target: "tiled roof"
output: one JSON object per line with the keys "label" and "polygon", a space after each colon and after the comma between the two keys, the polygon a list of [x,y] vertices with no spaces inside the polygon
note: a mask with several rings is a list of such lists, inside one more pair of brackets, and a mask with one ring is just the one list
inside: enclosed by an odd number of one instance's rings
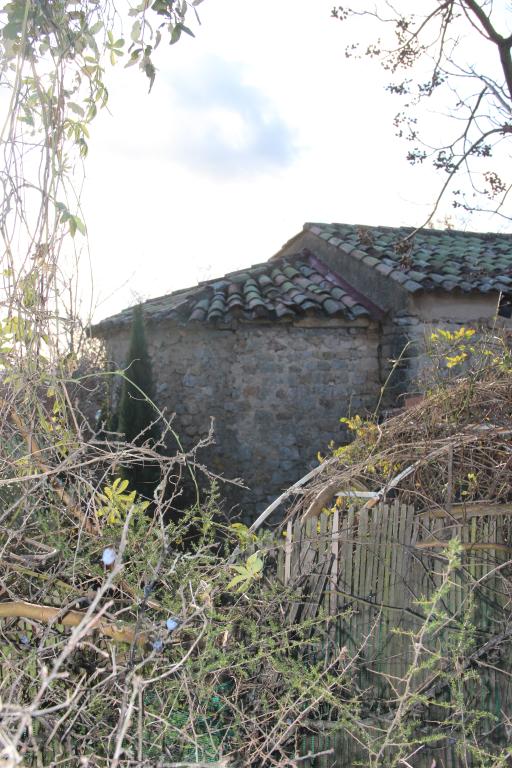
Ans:
{"label": "tiled roof", "polygon": [[[362,317],[378,316],[379,311],[314,256],[306,252],[289,257],[253,266],[245,270],[231,273],[220,279],[211,280],[192,288],[147,301],[143,306],[146,320],[151,322],[168,319],[183,323],[194,322],[213,322],[228,323],[235,318],[247,320],[262,319],[278,320],[284,318],[295,319],[308,314],[327,317],[342,317],[352,320]],[[99,323],[94,330],[100,331],[112,326],[131,322],[132,310],[127,309],[122,312]]]}
{"label": "tiled roof", "polygon": [[374,227],[340,224],[318,224],[308,223],[304,228],[371,267],[384,276],[401,284],[410,292],[438,289],[487,292],[492,291],[510,292],[512,284],[512,234],[478,233],[450,230],[420,230],[410,240],[406,240],[414,230],[410,228]]}

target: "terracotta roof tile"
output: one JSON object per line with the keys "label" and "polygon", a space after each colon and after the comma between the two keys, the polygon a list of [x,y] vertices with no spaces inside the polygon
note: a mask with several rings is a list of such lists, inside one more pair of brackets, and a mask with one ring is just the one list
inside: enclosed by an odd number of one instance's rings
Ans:
{"label": "terracotta roof tile", "polygon": [[[362,317],[372,317],[374,310],[371,304],[355,292],[351,295],[349,286],[346,290],[338,284],[337,277],[318,259],[304,253],[259,265],[229,274],[223,278],[205,282],[193,288],[148,301],[143,305],[146,321],[159,320],[164,317],[181,323],[196,322],[209,322],[228,323],[235,318],[251,321],[263,317],[270,319],[298,318],[311,314],[327,317],[337,316],[350,320]],[[100,329],[131,322],[132,309],[128,309],[102,322],[95,328]]]}

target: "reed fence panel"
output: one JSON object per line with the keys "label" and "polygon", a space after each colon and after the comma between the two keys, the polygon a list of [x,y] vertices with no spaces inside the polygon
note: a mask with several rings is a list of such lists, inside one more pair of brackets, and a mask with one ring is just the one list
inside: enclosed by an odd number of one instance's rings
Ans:
{"label": "reed fence panel", "polygon": [[[390,698],[399,698],[407,687],[432,697],[429,719],[442,721],[448,695],[424,655],[455,655],[455,644],[465,637],[466,647],[460,650],[478,666],[478,679],[464,684],[464,695],[471,705],[488,714],[480,719],[479,728],[492,742],[503,743],[507,740],[506,719],[512,716],[512,651],[512,624],[509,620],[511,591],[508,564],[512,551],[512,505],[454,504],[447,508],[418,512],[410,505],[394,502],[372,506],[359,502],[312,517],[288,522],[278,545],[277,578],[293,592],[288,619],[311,624],[310,640],[306,640],[304,653],[317,660],[320,653],[328,659],[345,647],[352,655],[360,649],[357,686],[364,696],[374,727],[385,728],[390,724],[378,709]],[[365,757],[346,731],[336,733],[338,725],[327,718],[320,724],[326,736],[313,738],[304,733],[303,756],[334,748],[335,755],[301,760],[303,768],[349,767]],[[425,651],[416,659],[416,640],[425,624],[433,596],[440,590],[447,562],[444,551],[453,537],[460,541],[460,566],[453,571],[436,606],[436,615],[443,624],[442,629],[428,630],[421,640]],[[447,738],[443,743],[423,748],[408,760],[414,768],[458,765],[456,738]],[[494,650],[492,663],[485,665],[479,649],[490,643]],[[464,622],[473,629],[463,631]]]}

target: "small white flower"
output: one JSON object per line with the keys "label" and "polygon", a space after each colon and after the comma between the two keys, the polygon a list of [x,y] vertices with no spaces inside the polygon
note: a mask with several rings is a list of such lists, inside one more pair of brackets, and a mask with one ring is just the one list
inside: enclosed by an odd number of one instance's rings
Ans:
{"label": "small white flower", "polygon": [[104,549],[102,556],[102,561],[105,566],[111,566],[115,561],[117,556],[115,551],[112,547],[108,547]]}
{"label": "small white flower", "polygon": [[179,619],[173,617],[169,617],[166,622],[166,626],[169,632],[173,631],[178,627],[180,623]]}

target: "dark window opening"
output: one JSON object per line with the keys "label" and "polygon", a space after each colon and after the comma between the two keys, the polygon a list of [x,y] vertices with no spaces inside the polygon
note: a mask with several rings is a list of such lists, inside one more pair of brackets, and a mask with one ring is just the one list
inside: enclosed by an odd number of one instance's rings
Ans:
{"label": "dark window opening", "polygon": [[498,315],[510,319],[512,316],[512,294],[501,294],[500,301],[498,309]]}

